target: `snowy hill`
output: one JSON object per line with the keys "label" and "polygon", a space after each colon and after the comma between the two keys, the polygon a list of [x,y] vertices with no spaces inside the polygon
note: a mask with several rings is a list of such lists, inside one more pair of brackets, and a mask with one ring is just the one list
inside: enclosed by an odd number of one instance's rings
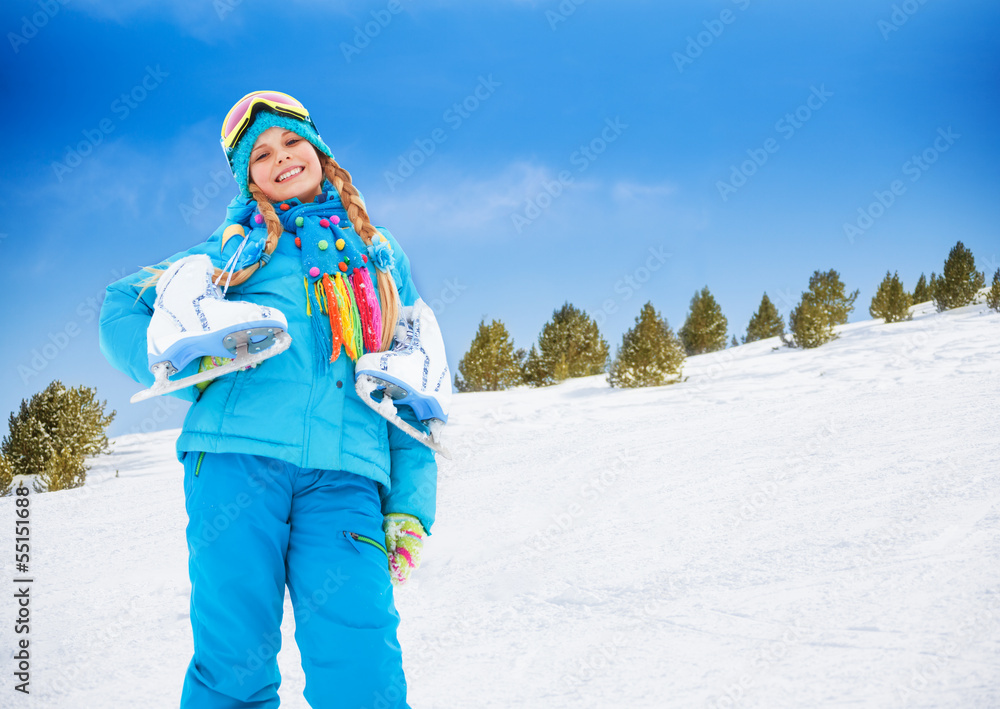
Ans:
{"label": "snowy hill", "polygon": [[[1000,436],[998,430],[1000,316],[979,305],[939,314],[924,304],[907,323],[860,322],[841,327],[839,339],[815,350],[788,350],[769,340],[687,360],[683,384],[643,390],[610,390],[601,376],[572,380],[548,389],[458,395],[446,436],[456,460],[441,461],[438,518],[420,570],[396,596],[413,707],[1000,707]],[[12,700],[10,655],[1,674],[3,706],[175,708],[191,650],[182,470],[172,454],[176,430],[117,438],[114,454],[97,459],[84,489],[33,496],[32,698]],[[280,663],[282,707],[305,707],[290,602],[287,598]],[[14,607],[9,591],[2,603],[4,648],[12,647]],[[0,500],[5,527],[11,528],[12,500]],[[2,557],[5,579],[13,576],[9,552]]]}

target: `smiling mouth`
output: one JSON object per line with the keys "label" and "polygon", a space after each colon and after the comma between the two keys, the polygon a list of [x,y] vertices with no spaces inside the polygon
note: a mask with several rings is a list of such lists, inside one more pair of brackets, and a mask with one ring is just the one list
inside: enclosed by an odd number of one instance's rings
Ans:
{"label": "smiling mouth", "polygon": [[294,177],[303,172],[303,168],[300,166],[296,166],[280,174],[275,181],[279,183],[285,181]]}

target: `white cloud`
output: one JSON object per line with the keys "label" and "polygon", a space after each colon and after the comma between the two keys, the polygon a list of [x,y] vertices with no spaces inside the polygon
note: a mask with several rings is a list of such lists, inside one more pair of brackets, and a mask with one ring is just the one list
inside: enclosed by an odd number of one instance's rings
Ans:
{"label": "white cloud", "polygon": [[[194,243],[200,238],[205,238],[221,223],[227,205],[238,191],[215,138],[216,122],[207,120],[191,126],[173,140],[161,143],[139,142],[136,137],[124,135],[104,140],[67,171],[64,163],[58,174],[49,163],[33,174],[30,180],[0,182],[0,186],[25,204],[44,204],[47,217],[34,233],[39,258],[27,267],[34,273],[43,274],[51,254],[76,254],[86,259],[85,250],[113,254],[120,248],[132,244],[153,244],[165,234]],[[186,207],[189,220],[185,221],[181,206]]]}
{"label": "white cloud", "polygon": [[[137,17],[166,20],[190,36],[209,44],[229,41],[233,28],[242,28],[250,15],[258,19],[262,13],[281,11],[281,7],[276,4],[268,4],[262,7],[247,0],[171,0],[167,3],[156,0],[75,0],[70,6],[98,19],[109,20],[121,25]],[[346,0],[290,0],[290,4],[309,7],[301,12],[323,12],[338,15],[355,16],[360,8]]]}
{"label": "white cloud", "polygon": [[634,201],[639,200],[643,201],[671,196],[677,192],[677,186],[669,183],[645,184],[628,181],[619,181],[614,185],[612,193],[615,200],[621,202]]}
{"label": "white cloud", "polygon": [[[595,173],[586,175],[574,174],[572,183],[559,185],[558,174],[562,168],[546,166],[531,160],[519,160],[500,167],[490,175],[468,176],[451,167],[426,167],[391,191],[359,185],[369,202],[369,211],[375,223],[428,239],[495,238],[499,235],[519,236],[511,215],[524,213],[528,202],[546,205],[525,229],[525,233],[542,225],[552,235],[577,235],[588,214],[621,208],[624,220],[661,224],[664,230],[683,224],[684,228],[704,228],[704,213],[676,201],[678,186],[665,182],[646,183],[633,180],[605,181]],[[556,189],[561,190],[557,196],[548,198]]]}
{"label": "white cloud", "polygon": [[[371,215],[375,223],[405,226],[408,232],[448,238],[459,237],[495,236],[498,232],[515,234],[512,215],[521,212],[527,203],[543,194],[547,196],[559,186],[559,194],[543,212],[545,217],[563,212],[584,193],[591,194],[599,188],[599,182],[576,179],[569,185],[560,185],[557,175],[559,171],[532,161],[518,160],[501,167],[490,175],[470,177],[453,168],[426,168],[391,191],[360,187],[369,202]],[[434,225],[431,234],[426,226],[430,224]]]}
{"label": "white cloud", "polygon": [[211,0],[171,0],[171,2],[158,2],[154,0],[76,0],[71,7],[100,20],[111,21],[123,26],[140,15],[144,19],[158,19],[165,20],[177,26],[184,32],[204,42],[212,44],[224,38],[223,21],[238,15],[240,0],[219,0],[218,3]]}

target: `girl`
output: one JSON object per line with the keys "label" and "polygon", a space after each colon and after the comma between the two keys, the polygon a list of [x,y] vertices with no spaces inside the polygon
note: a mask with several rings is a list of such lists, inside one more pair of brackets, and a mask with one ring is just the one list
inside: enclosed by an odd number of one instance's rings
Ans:
{"label": "girl", "polygon": [[[185,287],[188,307],[222,299],[216,283],[231,297],[287,326],[291,347],[253,368],[236,371],[173,394],[192,402],[176,446],[184,471],[194,654],[183,683],[182,708],[278,707],[280,629],[286,584],[293,604],[296,637],[306,678],[305,696],[311,707],[406,707],[406,687],[396,632],[399,620],[393,601],[393,584],[403,582],[418,565],[422,541],[435,519],[436,465],[433,452],[388,423],[360,400],[353,385],[355,360],[364,353],[390,350],[400,309],[418,302],[406,255],[388,230],[372,227],[362,197],[317,132],[307,110],[289,95],[269,91],[249,93],[232,108],[223,124],[222,144],[241,194],[228,206],[226,219],[208,240],[170,258],[167,270],[147,269],[108,286],[100,321],[100,345],[109,362],[142,384],[153,383],[145,347],[152,315],[173,318],[161,300]],[[180,377],[220,365],[218,357],[199,357],[180,367]],[[398,411],[409,424],[426,431],[409,408]],[[155,297],[145,288],[156,282]]]}

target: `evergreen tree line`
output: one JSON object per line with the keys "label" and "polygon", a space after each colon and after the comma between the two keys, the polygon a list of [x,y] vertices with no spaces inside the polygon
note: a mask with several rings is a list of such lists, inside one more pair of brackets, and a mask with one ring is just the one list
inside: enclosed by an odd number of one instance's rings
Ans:
{"label": "evergreen tree line", "polygon": [[[676,335],[650,301],[643,305],[634,325],[625,333],[613,359],[594,319],[568,302],[554,312],[529,350],[517,349],[503,322],[495,319],[488,324],[483,318],[468,352],[461,358],[454,386],[460,392],[502,390],[516,385],[547,386],[568,378],[607,373],[610,385],[617,387],[657,386],[679,381],[684,357],[722,350],[727,346],[728,321],[707,286],[693,296],[685,322]],[[766,293],[749,322],[741,344],[777,337],[787,346],[809,348],[819,346],[836,338],[834,327],[846,323],[860,291],[848,293],[836,270],[814,271],[807,289],[789,315],[787,334],[784,321]],[[941,275],[932,272],[929,281],[922,273],[912,293],[906,291],[897,273],[887,273],[871,302],[869,313],[890,323],[911,319],[910,308],[914,303],[934,301],[938,311],[970,305],[985,282],[984,274],[976,270],[972,253],[960,241],[950,251]],[[1000,312],[1000,268],[987,295],[987,304]],[[735,346],[741,343],[733,336],[728,345]]]}
{"label": "evergreen tree line", "polygon": [[19,412],[10,414],[8,432],[0,445],[0,495],[8,495],[15,475],[34,475],[33,486],[36,492],[53,491],[80,487],[85,483],[87,468],[84,460],[89,456],[110,451],[105,431],[117,412],[105,413],[106,402],[99,402],[96,397],[96,390],[83,386],[67,389],[59,380],[55,380],[43,391],[21,402]]}

